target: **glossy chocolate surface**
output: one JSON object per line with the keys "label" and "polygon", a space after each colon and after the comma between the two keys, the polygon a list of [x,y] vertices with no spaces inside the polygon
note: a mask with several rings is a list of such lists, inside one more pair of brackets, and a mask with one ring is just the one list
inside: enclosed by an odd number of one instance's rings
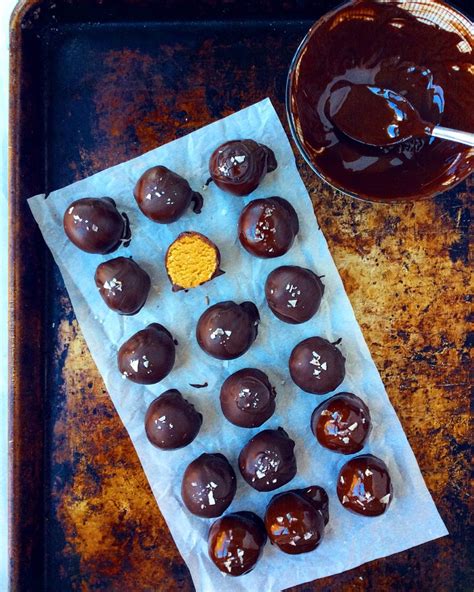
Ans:
{"label": "glossy chocolate surface", "polygon": [[254,568],[262,553],[267,540],[267,536],[263,522],[257,515],[251,512],[244,511],[229,514],[215,521],[211,526],[208,537],[208,549],[209,557],[220,571],[231,576],[238,576],[248,573]]}
{"label": "glossy chocolate surface", "polygon": [[256,306],[251,302],[245,302],[238,304],[232,301],[224,301],[211,306],[203,313],[198,321],[196,331],[196,338],[201,348],[207,353],[215,358],[225,360],[237,358],[245,353],[256,339],[260,317]]}
{"label": "glossy chocolate surface", "polygon": [[310,337],[297,344],[291,354],[289,362],[289,369],[292,380],[303,390],[309,393],[321,395],[335,390],[343,381],[345,374],[345,359],[337,346],[320,337]]}
{"label": "glossy chocolate surface", "polygon": [[223,414],[232,424],[246,428],[259,427],[272,416],[275,410],[275,399],[276,393],[275,389],[270,383],[267,375],[260,370],[253,368],[244,368],[234,373],[225,380],[220,390],[220,403]]}
{"label": "glossy chocolate surface", "polygon": [[354,513],[372,517],[378,516],[386,512],[393,498],[393,490],[390,476],[386,464],[380,459],[372,455],[361,455],[348,461],[342,468],[339,474],[337,484],[337,495],[343,507]]}
{"label": "glossy chocolate surface", "polygon": [[294,449],[295,443],[281,427],[275,430],[264,430],[253,437],[244,447],[239,456],[239,468],[243,477],[248,484],[258,491],[271,491],[284,485],[293,479],[297,471]]}
{"label": "glossy chocolate surface", "polygon": [[136,383],[143,384],[154,384],[160,381],[169,374],[173,367],[175,360],[175,344],[169,331],[158,323],[152,323],[142,330],[136,333],[122,344],[118,353],[118,367],[123,376]]}
{"label": "glossy chocolate surface", "polygon": [[184,473],[182,482],[181,493],[183,501],[187,509],[194,515],[206,518],[212,518],[220,516],[230,505],[235,495],[236,489],[236,478],[234,470],[224,455],[219,453],[211,454],[204,453],[189,464]]}
{"label": "glossy chocolate surface", "polygon": [[149,441],[155,446],[161,449],[170,450],[181,448],[191,443],[196,437],[202,425],[202,416],[191,403],[186,400],[178,390],[172,389],[163,393],[149,405],[145,418],[145,430]]}
{"label": "glossy chocolate surface", "polygon": [[281,266],[272,271],[268,276],[265,285],[265,296],[270,309],[276,317],[285,322],[295,324],[306,322],[314,316],[319,308],[324,291],[324,285],[316,274],[308,269],[297,266]]}
{"label": "glossy chocolate surface", "polygon": [[297,214],[292,205],[286,200],[280,197],[270,197],[270,198],[252,200],[242,211],[238,225],[239,239],[243,247],[254,256],[262,258],[274,258],[284,255],[290,249],[299,230],[299,223]]}
{"label": "glossy chocolate surface", "polygon": [[219,146],[212,154],[209,163],[209,171],[212,179],[220,189],[236,196],[246,196],[255,190],[267,173],[274,171],[278,166],[273,151],[265,145],[259,144],[252,139],[229,141]]}

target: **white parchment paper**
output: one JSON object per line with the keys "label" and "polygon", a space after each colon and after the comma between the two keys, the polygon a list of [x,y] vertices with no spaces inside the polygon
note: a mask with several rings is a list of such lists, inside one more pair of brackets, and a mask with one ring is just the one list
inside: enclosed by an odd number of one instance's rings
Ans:
{"label": "white parchment paper", "polygon": [[[447,534],[367,347],[323,235],[315,219],[310,199],[299,175],[288,139],[271,102],[267,99],[168,144],[50,194],[34,196],[28,202],[62,274],[83,333],[116,408],[131,437],[157,501],[199,592],[254,591],[271,592],[347,570],[363,563],[386,556]],[[294,480],[276,492],[314,484],[322,485],[330,496],[330,521],[322,544],[313,553],[291,557],[267,544],[263,558],[252,572],[237,579],[221,574],[208,559],[206,538],[211,521],[194,517],[185,510],[180,497],[181,478],[186,465],[203,452],[224,452],[238,475],[238,491],[229,511],[251,510],[262,516],[272,493],[257,493],[241,479],[236,461],[241,448],[259,429],[242,429],[227,422],[220,412],[219,389],[226,376],[243,367],[258,367],[266,372],[277,389],[277,413],[260,429],[283,426],[295,441],[298,473]],[[341,506],[335,493],[338,470],[349,458],[323,449],[311,434],[309,423],[312,411],[324,398],[299,391],[288,376],[288,360],[291,350],[300,340],[317,334],[333,341],[342,337],[341,349],[346,357],[346,378],[338,390],[356,393],[369,405],[374,427],[364,451],[385,459],[393,479],[394,499],[386,514],[375,519],[351,514]],[[197,191],[208,177],[207,165],[211,150],[226,140],[249,137],[273,148],[279,165],[250,197],[242,199],[223,193],[212,183],[204,194],[204,209],[199,216],[189,210],[177,223],[160,226],[141,215],[131,192],[136,181],[145,169],[161,163],[185,177]],[[133,235],[130,247],[108,256],[90,255],[75,248],[67,239],[62,228],[62,215],[70,202],[81,197],[111,196],[130,219]],[[292,249],[282,258],[261,261],[242,250],[237,238],[237,220],[242,207],[252,199],[279,195],[291,201],[299,216],[300,232]],[[199,349],[194,335],[197,319],[207,307],[206,296],[211,304],[224,300],[254,300],[262,317],[256,342],[243,357],[227,362],[212,359]],[[123,341],[153,321],[164,324],[179,342],[176,365],[170,375],[157,385],[144,387],[123,379],[116,366],[116,352]],[[307,267],[324,276],[325,292],[320,310],[309,322],[291,326],[276,319],[266,305],[263,286],[268,272],[285,263]],[[146,439],[143,422],[147,405],[168,388],[177,388],[205,415],[202,430],[192,445],[177,451],[158,451]],[[164,252],[179,233],[186,230],[197,230],[207,235],[220,247],[224,275],[192,291],[173,293],[164,268]],[[136,317],[121,317],[107,308],[94,285],[94,271],[100,262],[119,255],[131,256],[150,273],[153,289],[145,306]],[[189,383],[207,383],[208,388],[196,390]]]}

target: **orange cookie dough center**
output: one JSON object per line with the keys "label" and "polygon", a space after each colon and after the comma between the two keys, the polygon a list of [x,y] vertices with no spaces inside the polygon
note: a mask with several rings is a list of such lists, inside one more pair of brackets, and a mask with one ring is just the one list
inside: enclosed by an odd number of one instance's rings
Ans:
{"label": "orange cookie dough center", "polygon": [[170,246],[166,258],[166,266],[168,274],[173,285],[184,289],[188,289],[196,287],[212,279],[218,270],[219,260],[217,249],[206,237],[197,233],[190,233],[179,236]]}

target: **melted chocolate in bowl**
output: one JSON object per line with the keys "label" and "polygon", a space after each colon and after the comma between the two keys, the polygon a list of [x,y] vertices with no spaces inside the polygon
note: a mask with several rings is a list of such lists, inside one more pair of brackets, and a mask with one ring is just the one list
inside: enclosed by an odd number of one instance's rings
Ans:
{"label": "melted chocolate in bowl", "polygon": [[[297,51],[289,74],[287,90],[287,105],[290,124],[295,140],[307,161],[321,177],[334,186],[354,196],[376,201],[385,201],[426,198],[448,189],[466,177],[472,169],[474,151],[467,146],[430,137],[413,137],[404,142],[390,146],[369,146],[350,138],[338,130],[330,116],[331,97],[347,84],[372,86],[390,90],[406,98],[415,108],[422,120],[434,124],[474,132],[474,65],[473,61],[474,27],[469,20],[454,9],[436,0],[377,2],[373,0],[355,0],[326,15],[313,26]],[[370,126],[378,115],[362,106],[355,116]]]}

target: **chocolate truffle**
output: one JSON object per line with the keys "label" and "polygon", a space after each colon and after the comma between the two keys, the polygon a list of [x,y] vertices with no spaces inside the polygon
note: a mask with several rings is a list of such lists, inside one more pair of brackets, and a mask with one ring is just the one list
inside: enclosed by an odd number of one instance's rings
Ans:
{"label": "chocolate truffle", "polygon": [[239,238],[242,245],[250,254],[262,258],[274,258],[284,255],[290,249],[299,230],[299,224],[296,212],[291,204],[286,200],[280,197],[273,197],[262,199],[256,199],[248,204],[241,213],[238,225]]}
{"label": "chocolate truffle", "polygon": [[299,554],[313,551],[321,542],[329,516],[328,511],[328,496],[324,489],[318,486],[313,486],[306,489],[294,490],[277,494],[270,501],[267,507],[264,520],[266,529],[271,542],[284,552],[288,554]]}
{"label": "chocolate truffle", "polygon": [[164,166],[155,166],[145,171],[138,181],[134,189],[134,196],[139,207],[143,214],[153,221],[163,224],[175,222],[184,214],[192,202],[194,203],[193,212],[200,213],[203,202],[202,196],[192,190],[187,180]]}
{"label": "chocolate truffle", "polygon": [[297,471],[294,449],[295,443],[281,427],[275,430],[268,429],[259,433],[250,440],[242,450],[239,456],[239,466],[241,474],[247,483],[258,491],[271,491],[284,485],[293,479]]}
{"label": "chocolate truffle", "polygon": [[344,454],[351,454],[359,452],[363,448],[371,428],[371,420],[369,410],[365,403],[354,394],[342,392],[331,397],[320,404],[314,411],[311,418],[311,426],[313,433],[321,445],[331,450]]}
{"label": "chocolate truffle", "polygon": [[220,571],[231,576],[239,576],[247,573],[252,570],[262,554],[267,538],[263,522],[257,515],[251,512],[244,511],[229,514],[215,521],[211,526],[208,537],[208,552],[210,558]]}
{"label": "chocolate truffle", "polygon": [[220,189],[236,196],[245,196],[254,191],[267,173],[274,171],[278,166],[273,151],[269,148],[250,139],[230,141],[218,146],[211,156],[209,164],[209,171],[212,179]]}
{"label": "chocolate truffle", "polygon": [[303,323],[312,318],[319,308],[324,291],[324,285],[316,274],[308,269],[297,266],[281,266],[272,271],[268,276],[265,285],[265,296],[270,309],[278,319],[291,324]]}
{"label": "chocolate truffle", "polygon": [[117,312],[124,315],[133,315],[139,312],[145,303],[150,289],[151,283],[149,275],[132,259],[123,257],[119,257],[102,263],[97,267],[95,274],[95,282],[101,296],[108,307]]}
{"label": "chocolate truffle", "polygon": [[337,347],[321,337],[312,337],[304,340],[295,346],[291,354],[289,362],[289,369],[292,380],[303,390],[307,392],[320,395],[325,394],[334,390],[340,385],[344,378],[345,374],[345,358]]}
{"label": "chocolate truffle", "polygon": [[167,376],[172,369],[175,361],[175,344],[169,330],[157,323],[152,323],[142,330],[137,332],[120,347],[118,354],[118,363],[119,369],[123,376],[136,383],[143,384],[155,384]]}
{"label": "chocolate truffle", "polygon": [[235,495],[236,489],[236,476],[232,467],[224,455],[219,453],[211,454],[204,453],[188,465],[183,476],[181,492],[183,501],[188,510],[195,515],[206,518],[214,518],[220,516],[230,505]]}
{"label": "chocolate truffle", "polygon": [[343,507],[352,512],[366,516],[374,517],[382,514],[389,508],[393,495],[391,479],[386,464],[380,459],[372,455],[361,455],[348,461],[342,468],[339,474],[337,484],[337,495]]}
{"label": "chocolate truffle", "polygon": [[244,354],[250,347],[257,337],[259,318],[258,308],[251,302],[245,302],[238,304],[232,301],[224,301],[211,306],[201,315],[196,328],[196,338],[201,348],[210,355],[218,359],[227,360],[236,358]]}
{"label": "chocolate truffle", "polygon": [[65,232],[71,242],[80,249],[86,252],[96,254],[107,254],[116,250],[121,244],[130,241],[131,235],[128,220],[125,214],[120,214],[116,207],[114,200],[108,197],[102,198],[82,198],[70,204],[64,214],[63,223]]}
{"label": "chocolate truffle", "polygon": [[161,449],[170,450],[181,448],[188,445],[196,438],[202,424],[202,415],[174,388],[163,393],[149,405],[145,418],[145,428],[148,439],[153,445]]}
{"label": "chocolate truffle", "polygon": [[275,399],[276,393],[275,389],[270,383],[267,375],[260,370],[253,368],[245,368],[236,372],[227,378],[221,387],[220,396],[221,409],[226,418],[235,425],[246,428],[259,427],[272,416],[275,410]]}

